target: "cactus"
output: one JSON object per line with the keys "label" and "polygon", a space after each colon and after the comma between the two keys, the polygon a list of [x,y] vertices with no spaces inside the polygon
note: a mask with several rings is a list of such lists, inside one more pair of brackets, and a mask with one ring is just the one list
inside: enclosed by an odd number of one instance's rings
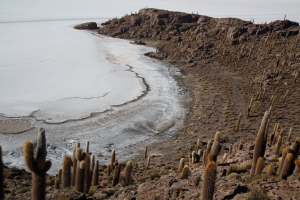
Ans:
{"label": "cactus", "polygon": [[202,194],[201,199],[204,200],[212,200],[213,198],[214,191],[215,187],[216,177],[217,170],[217,166],[215,162],[209,162],[207,166],[205,168],[203,179],[202,190]]}
{"label": "cactus", "polygon": [[97,160],[94,166],[92,178],[92,186],[94,186],[98,185],[98,181],[99,171],[99,161]]}
{"label": "cactus", "polygon": [[287,179],[286,178],[293,173],[294,161],[294,154],[292,153],[288,153],[284,160],[282,168],[280,173],[280,177],[283,179]]}
{"label": "cactus", "polygon": [[264,159],[263,157],[260,157],[257,162],[256,168],[255,175],[260,175],[262,172],[265,166]]}
{"label": "cactus", "polygon": [[114,169],[115,157],[115,151],[113,148],[111,158],[111,165],[112,169]]}
{"label": "cactus", "polygon": [[148,156],[147,165],[146,167],[149,168],[151,159],[151,156]]}
{"label": "cactus", "polygon": [[59,189],[60,187],[60,182],[59,178],[55,178],[54,183],[54,189]]}
{"label": "cactus", "polygon": [[295,160],[294,164],[295,162],[295,168],[293,174],[295,175],[300,173],[300,160]]}
{"label": "cactus", "polygon": [[294,159],[297,159],[299,154],[300,148],[300,137],[297,137],[295,141],[292,145],[291,148],[293,151],[294,155]]}
{"label": "cactus", "polygon": [[90,154],[86,153],[85,157],[85,161],[84,176],[84,182],[83,191],[84,193],[88,193],[89,191],[89,190],[91,183],[90,176],[91,178],[90,173],[90,162],[91,164],[90,158]]}
{"label": "cactus", "polygon": [[118,160],[116,160],[114,164],[115,165],[114,168],[113,184],[113,186],[117,185],[119,181],[121,169],[121,167],[118,162]]}
{"label": "cactus", "polygon": [[110,176],[111,174],[112,169],[111,164],[108,164],[107,169],[107,175]]}
{"label": "cactus", "polygon": [[185,160],[186,159],[182,158],[181,157],[178,169],[179,172],[182,172],[183,169],[185,164]]}
{"label": "cactus", "polygon": [[253,159],[252,166],[250,174],[253,175],[255,174],[257,161],[259,158],[260,157],[264,157],[265,150],[266,146],[266,139],[267,137],[265,136],[268,122],[268,119],[270,115],[270,112],[268,111],[266,111],[263,118],[257,135],[254,150],[253,155]]}
{"label": "cactus", "polygon": [[71,171],[72,161],[70,156],[65,156],[63,161],[62,176],[62,189],[66,188],[71,186]]}
{"label": "cactus", "polygon": [[75,148],[73,152],[72,162],[73,162],[72,170],[71,185],[71,186],[75,187],[75,182],[76,176],[77,166],[76,151],[77,148],[80,148],[80,143],[78,142],[76,142]]}
{"label": "cactus", "polygon": [[89,150],[89,141],[87,139],[86,144],[86,150],[85,151],[87,154],[90,153]]}
{"label": "cactus", "polygon": [[185,165],[182,171],[181,175],[181,179],[186,179],[188,176],[190,172],[188,165]]}
{"label": "cactus", "polygon": [[77,162],[76,172],[75,183],[75,190],[79,192],[83,192],[84,178],[85,161],[82,159],[84,159],[84,155],[81,148],[77,148],[76,151],[75,155]]}
{"label": "cactus", "polygon": [[132,170],[133,168],[132,161],[128,161],[125,168],[124,173],[124,182],[126,186],[130,185],[131,183],[132,178],[131,177]]}
{"label": "cactus", "polygon": [[282,152],[282,156],[279,162],[278,173],[279,176],[281,171],[281,170],[286,156],[288,152],[289,153],[290,153],[294,152],[288,147],[285,147],[287,148],[284,148]]}
{"label": "cactus", "polygon": [[275,174],[274,169],[274,165],[272,164],[270,164],[267,168],[266,174],[269,176],[271,176]]}
{"label": "cactus", "polygon": [[194,165],[195,163],[196,156],[194,155],[196,154],[195,151],[192,151],[191,158],[192,156],[191,160],[191,164]]}
{"label": "cactus", "polygon": [[232,172],[232,166],[230,166],[227,168],[226,175],[226,176],[230,175]]}
{"label": "cactus", "polygon": [[34,151],[34,145],[31,141],[27,141],[24,145],[23,148],[23,152],[27,168],[31,171],[32,177],[32,184],[31,199],[34,200],[41,200],[45,199],[45,184],[46,172],[50,169],[51,165],[51,164],[50,160],[46,161],[46,157],[47,153],[46,148],[46,143],[45,130],[41,127],[38,132],[37,144],[35,154]]}
{"label": "cactus", "polygon": [[242,113],[239,114],[238,122],[236,128],[236,132],[240,131],[239,130],[241,120],[242,116]]}
{"label": "cactus", "polygon": [[287,142],[289,142],[291,138],[293,127],[291,127],[289,131],[288,138],[287,137]]}
{"label": "cactus", "polygon": [[145,146],[144,153],[144,159],[148,158],[147,157],[148,146]]}
{"label": "cactus", "polygon": [[231,155],[232,154],[233,144],[230,144],[229,150],[228,154]]}
{"label": "cactus", "polygon": [[214,160],[212,161],[216,162],[218,156],[221,149],[220,140],[220,132],[216,132],[214,139],[214,141],[212,145],[210,153],[212,153],[214,156]]}
{"label": "cactus", "polygon": [[226,159],[227,161],[227,154],[226,152],[222,158],[222,163],[221,161],[222,164],[225,163]]}
{"label": "cactus", "polygon": [[4,189],[3,191],[4,183],[3,168],[2,153],[2,148],[0,144],[0,199],[4,199]]}
{"label": "cactus", "polygon": [[282,136],[279,136],[276,146],[276,149],[275,154],[278,155],[279,155],[279,152],[283,138]]}

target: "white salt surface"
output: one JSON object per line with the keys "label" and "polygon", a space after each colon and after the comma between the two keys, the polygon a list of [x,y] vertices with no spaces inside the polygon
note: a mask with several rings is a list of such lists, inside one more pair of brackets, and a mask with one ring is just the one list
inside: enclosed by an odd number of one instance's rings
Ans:
{"label": "white salt surface", "polygon": [[[116,149],[118,160],[125,160],[137,155],[142,148],[152,142],[161,142],[173,136],[176,130],[182,123],[186,112],[182,105],[182,98],[185,93],[172,76],[178,74],[175,67],[165,66],[158,62],[144,56],[143,53],[155,50],[149,47],[132,45],[127,41],[94,35],[86,31],[73,30],[74,25],[90,21],[100,22],[115,17],[120,17],[131,12],[138,12],[140,8],[151,7],[175,11],[192,12],[215,17],[235,17],[247,20],[253,19],[258,23],[283,19],[285,14],[289,20],[300,21],[299,0],[271,0],[259,0],[247,1],[243,0],[211,1],[198,0],[174,1],[167,0],[163,1],[154,0],[150,1],[138,0],[123,1],[85,0],[53,0],[49,1],[29,0],[0,0],[0,107],[1,119],[8,117],[18,117],[32,120],[32,126],[36,128],[41,127],[45,128],[49,145],[47,158],[51,159],[53,163],[50,173],[55,173],[60,166],[63,155],[71,154],[74,142],[90,140],[90,150],[95,153],[101,164],[106,163],[112,149]],[[23,158],[21,148],[25,141],[36,139],[36,131],[30,130],[23,133],[14,135],[8,134],[0,134],[0,140],[4,153],[4,162],[9,166],[24,167]]]}

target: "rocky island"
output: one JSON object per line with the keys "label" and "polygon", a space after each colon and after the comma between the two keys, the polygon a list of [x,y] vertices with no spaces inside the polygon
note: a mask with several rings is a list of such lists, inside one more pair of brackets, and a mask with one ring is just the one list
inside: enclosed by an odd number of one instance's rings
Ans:
{"label": "rocky island", "polygon": [[[46,199],[53,199],[219,199],[299,199],[300,176],[300,162],[298,158],[300,146],[299,130],[300,104],[300,43],[299,24],[285,19],[272,22],[268,24],[259,24],[234,18],[213,18],[196,14],[190,14],[149,8],[140,10],[137,14],[127,15],[119,19],[114,18],[104,23],[97,31],[100,34],[118,38],[133,40],[136,45],[144,44],[156,47],[156,52],[150,52],[145,55],[176,66],[180,69],[182,75],[177,79],[190,92],[186,102],[189,112],[182,130],[176,134],[176,138],[166,143],[157,143],[146,147],[144,154],[132,162],[117,164],[115,170],[111,172],[110,168],[115,164],[114,162],[109,166],[99,165],[98,183],[90,188],[87,193],[77,192],[74,188],[62,190],[58,177],[46,176]],[[5,169],[4,192],[7,199],[29,199],[31,187],[30,175],[18,169]],[[122,178],[115,182],[117,172]],[[88,25],[80,27],[92,27]]]}

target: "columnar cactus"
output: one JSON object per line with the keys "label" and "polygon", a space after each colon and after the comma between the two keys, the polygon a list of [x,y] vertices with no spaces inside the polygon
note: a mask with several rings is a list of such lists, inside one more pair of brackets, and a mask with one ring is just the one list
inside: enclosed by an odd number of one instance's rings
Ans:
{"label": "columnar cactus", "polygon": [[115,151],[113,148],[112,152],[111,161],[111,165],[112,169],[114,169],[115,157]]}
{"label": "columnar cactus", "polygon": [[182,158],[181,157],[178,169],[179,172],[182,172],[183,169],[185,164],[185,160],[186,159]]}
{"label": "columnar cactus", "polygon": [[112,169],[111,164],[108,164],[107,169],[107,175],[110,176],[111,174]]}
{"label": "columnar cactus", "polygon": [[73,156],[72,158],[73,162],[72,173],[71,182],[71,186],[74,186],[75,188],[75,182],[76,176],[77,166],[76,151],[77,148],[80,148],[80,144],[78,141],[75,146],[75,148],[73,152]]}
{"label": "columnar cactus", "polygon": [[144,153],[144,159],[148,158],[147,157],[148,146],[145,146]]}
{"label": "columnar cactus", "polygon": [[295,160],[294,164],[295,162],[295,168],[293,174],[295,174],[295,175],[300,173],[300,160]]}
{"label": "columnar cactus", "polygon": [[214,160],[212,161],[216,162],[218,156],[221,149],[220,138],[220,132],[217,132],[215,135],[214,141],[212,145],[210,153],[212,153],[214,156]]}
{"label": "columnar cactus", "polygon": [[268,122],[269,115],[270,117],[270,112],[268,111],[266,111],[263,118],[257,135],[254,150],[253,155],[253,159],[252,166],[250,174],[253,175],[255,174],[257,161],[259,158],[260,157],[264,157],[265,150],[266,146],[266,133],[267,135],[266,131]]}
{"label": "columnar cactus", "polygon": [[83,192],[84,179],[85,161],[83,160],[85,156],[86,155],[82,153],[82,149],[77,147],[75,156],[77,161],[76,173],[75,182],[75,190],[79,192]]}
{"label": "columnar cactus", "polygon": [[255,175],[260,175],[262,172],[265,166],[264,158],[262,157],[260,157],[257,162],[256,168]]}
{"label": "columnar cactus", "polygon": [[190,170],[188,166],[189,165],[185,165],[182,171],[181,176],[182,179],[186,179],[188,176],[190,172]]}
{"label": "columnar cactus", "polygon": [[3,188],[4,184],[3,167],[2,154],[2,148],[0,144],[0,199],[4,199],[4,192]]}
{"label": "columnar cactus", "polygon": [[132,180],[131,175],[133,167],[132,162],[133,161],[128,161],[125,168],[124,173],[124,182],[126,186],[130,185],[131,183],[131,178]]}
{"label": "columnar cactus", "polygon": [[94,186],[98,185],[98,181],[99,171],[99,161],[97,160],[94,166],[92,178],[92,186]]}
{"label": "columnar cactus", "polygon": [[293,173],[294,163],[294,157],[293,153],[288,153],[285,158],[283,164],[280,174],[280,177],[284,179],[288,178],[287,177]]}
{"label": "columnar cactus", "polygon": [[121,169],[121,167],[118,162],[118,160],[116,160],[114,164],[114,171],[113,182],[113,186],[117,185],[119,181]]}
{"label": "columnar cactus", "polygon": [[23,152],[25,160],[26,167],[31,171],[32,175],[32,189],[31,196],[32,200],[44,200],[45,198],[45,182],[46,172],[50,169],[51,165],[51,164],[50,160],[46,161],[46,157],[47,153],[46,148],[46,143],[45,130],[41,127],[38,132],[37,145],[36,144],[35,154],[34,151],[34,145],[31,141],[27,141],[24,145],[23,148]]}
{"label": "columnar cactus", "polygon": [[72,161],[70,156],[65,156],[63,161],[62,176],[62,189],[66,188],[71,186],[71,171]]}
{"label": "columnar cactus", "polygon": [[282,136],[279,136],[276,146],[276,149],[275,154],[278,155],[279,155],[281,145],[283,138]]}
{"label": "columnar cactus", "polygon": [[91,178],[90,173],[90,162],[91,164],[90,158],[90,154],[86,153],[85,158],[85,162],[84,177],[84,186],[83,191],[84,193],[88,193],[90,188],[91,183],[90,176]]}
{"label": "columnar cactus", "polygon": [[204,174],[203,178],[202,191],[201,199],[204,200],[212,200],[213,198],[214,191],[215,187],[216,178],[217,170],[217,166],[215,162],[209,162],[205,168]]}
{"label": "columnar cactus", "polygon": [[274,169],[274,165],[272,164],[270,164],[267,168],[266,174],[269,176],[271,176],[275,174]]}

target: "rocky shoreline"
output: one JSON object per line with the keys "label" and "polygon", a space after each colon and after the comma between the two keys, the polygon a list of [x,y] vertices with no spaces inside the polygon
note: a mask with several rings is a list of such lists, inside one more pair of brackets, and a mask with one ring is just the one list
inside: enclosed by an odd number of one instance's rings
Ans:
{"label": "rocky shoreline", "polygon": [[[100,166],[100,185],[92,188],[89,195],[78,193],[73,190],[53,189],[54,177],[48,177],[47,188],[48,192],[47,199],[199,199],[202,194],[204,165],[201,160],[192,164],[191,158],[192,152],[200,149],[205,150],[208,144],[214,137],[215,133],[219,130],[221,138],[220,142],[222,146],[217,162],[217,176],[214,199],[299,199],[300,178],[297,173],[286,178],[282,178],[276,174],[283,149],[294,144],[295,139],[299,136],[300,92],[300,81],[299,77],[300,67],[300,28],[298,23],[287,20],[275,21],[268,24],[255,24],[251,22],[233,18],[225,18],[219,19],[198,15],[154,9],[141,9],[138,13],[107,21],[98,29],[98,33],[114,37],[134,40],[136,44],[144,44],[155,46],[158,51],[144,54],[150,57],[176,65],[182,72],[181,80],[185,87],[189,88],[191,96],[187,103],[189,111],[183,130],[177,134],[176,139],[166,143],[158,143],[148,147],[148,153],[151,157],[151,162],[148,167],[147,159],[142,158],[134,161],[133,177],[134,183],[129,186],[119,185],[112,187],[110,182],[113,177],[106,176],[106,166]],[[260,175],[250,176],[256,137],[265,111],[271,109],[268,140],[264,157],[265,169]],[[7,189],[7,199],[24,199],[30,188],[30,182],[23,177],[27,174],[22,173],[15,176],[11,176],[6,183]],[[178,170],[179,161],[183,158],[188,162],[190,172],[187,178],[182,178]],[[281,139],[278,153],[271,137],[272,132],[280,132]],[[12,187],[17,177],[26,183],[26,189]],[[274,172],[268,175],[267,168],[270,164],[274,166]],[[226,152],[227,157],[223,163],[222,158]],[[227,174],[231,165],[232,174]],[[292,127],[291,138],[287,139]]]}

